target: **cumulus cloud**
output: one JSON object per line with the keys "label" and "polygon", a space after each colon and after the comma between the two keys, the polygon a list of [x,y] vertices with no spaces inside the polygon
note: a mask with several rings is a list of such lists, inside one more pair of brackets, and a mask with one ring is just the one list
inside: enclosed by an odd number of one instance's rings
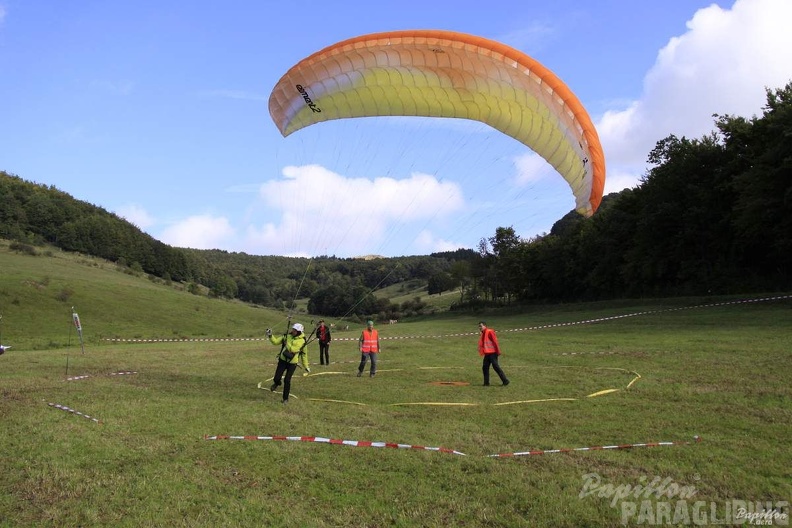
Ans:
{"label": "cumulus cloud", "polygon": [[537,154],[529,152],[514,159],[514,163],[516,172],[515,183],[519,186],[527,185],[544,179],[548,177],[557,177],[557,172],[550,164]]}
{"label": "cumulus cloud", "polygon": [[468,247],[468,245],[437,238],[430,230],[424,229],[418,235],[415,240],[415,246],[422,254],[439,252],[452,251]]}
{"label": "cumulus cloud", "polygon": [[198,215],[189,217],[164,229],[159,238],[163,242],[171,246],[198,249],[212,249],[228,246],[227,241],[235,238],[235,231],[227,218],[208,215]]}
{"label": "cumulus cloud", "polygon": [[[402,237],[412,250],[429,252],[459,249],[465,245],[435,237],[426,229],[416,238],[416,226],[446,219],[463,209],[465,202],[458,183],[442,181],[431,175],[416,173],[402,179],[388,177],[360,178],[347,177],[318,165],[284,167],[283,178],[267,181],[260,185],[258,204],[251,215],[269,215],[266,221],[252,222],[237,231],[225,216],[200,215],[192,216],[168,226],[159,233],[158,238],[169,245],[201,249],[224,248],[256,254],[273,254],[289,256],[312,256],[320,254],[334,254],[350,256],[374,252]],[[157,222],[140,207],[131,205],[120,208],[118,214],[142,228],[152,227]],[[241,187],[230,187],[229,191],[239,191]]]}
{"label": "cumulus cloud", "polygon": [[611,192],[619,185],[627,187],[635,185],[646,170],[646,158],[657,142],[671,134],[697,139],[715,129],[713,114],[727,114],[749,117],[759,114],[766,99],[765,88],[781,88],[792,79],[792,33],[787,26],[792,17],[792,3],[787,0],[738,0],[730,10],[713,4],[696,12],[687,23],[687,30],[683,35],[673,38],[659,52],[655,63],[645,77],[642,96],[622,109],[605,113],[597,126],[606,155],[610,180],[614,174],[616,179],[607,183]]}
{"label": "cumulus cloud", "polygon": [[145,230],[155,225],[155,219],[142,207],[136,204],[129,204],[120,207],[116,210],[116,214],[131,223],[135,225],[142,230]]}
{"label": "cumulus cloud", "polygon": [[260,188],[261,198],[268,210],[277,212],[279,217],[276,221],[248,228],[246,246],[265,249],[280,254],[335,254],[343,244],[343,253],[367,251],[396,237],[400,229],[406,228],[410,223],[441,219],[462,209],[464,202],[462,190],[457,183],[441,181],[431,175],[415,173],[408,178],[398,179],[388,177],[362,178],[346,177],[318,165],[284,167],[283,178],[265,182]]}
{"label": "cumulus cloud", "polygon": [[[258,202],[240,207],[254,212],[234,229],[226,217],[194,216],[167,228],[160,239],[173,245],[201,248],[219,247],[256,254],[307,256],[322,254],[348,256],[372,253],[407,254],[452,250],[465,245],[446,240],[458,234],[442,234],[438,225],[456,223],[457,232],[484,229],[464,223],[464,216],[478,211],[480,217],[488,217],[486,192],[468,197],[467,203],[460,185],[418,171],[405,178],[377,177],[358,178],[334,172],[320,165],[287,166],[280,177],[258,185]],[[597,127],[605,151],[607,167],[606,193],[636,186],[647,169],[647,156],[658,141],[672,134],[696,139],[715,130],[713,114],[728,114],[749,117],[760,114],[766,99],[765,88],[780,88],[792,80],[792,32],[785,26],[792,17],[791,0],[737,0],[730,9],[713,4],[692,14],[685,32],[668,40],[644,78],[642,92],[633,101],[621,101],[600,117]],[[544,217],[544,201],[556,196],[569,199],[569,189],[545,192],[546,182],[558,180],[552,167],[533,153],[513,159],[515,195],[521,212],[507,211],[500,214]],[[205,96],[250,99],[258,97],[244,92],[216,90],[204,92]],[[444,126],[475,128],[476,123],[445,119]],[[252,190],[247,186],[228,187],[227,191],[242,195]],[[547,217],[567,206],[553,203]],[[404,239],[412,245],[408,248],[396,247],[395,241]],[[147,219],[137,217],[138,226]]]}

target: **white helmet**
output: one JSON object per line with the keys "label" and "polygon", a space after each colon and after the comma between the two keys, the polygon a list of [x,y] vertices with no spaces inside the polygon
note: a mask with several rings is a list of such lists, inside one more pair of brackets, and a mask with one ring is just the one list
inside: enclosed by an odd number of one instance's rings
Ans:
{"label": "white helmet", "polygon": [[304,329],[303,325],[299,323],[295,323],[292,327],[292,329],[296,330],[299,332],[303,332],[304,330]]}

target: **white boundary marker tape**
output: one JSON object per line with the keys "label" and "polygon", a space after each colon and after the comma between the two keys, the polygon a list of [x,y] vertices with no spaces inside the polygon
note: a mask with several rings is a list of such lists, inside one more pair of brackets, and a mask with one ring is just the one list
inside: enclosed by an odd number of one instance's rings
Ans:
{"label": "white boundary marker tape", "polygon": [[700,436],[696,435],[693,442],[687,441],[663,442],[643,443],[625,444],[602,446],[571,448],[554,449],[548,450],[534,450],[522,452],[507,453],[488,455],[489,458],[503,458],[538,455],[561,453],[566,453],[582,451],[596,451],[603,450],[626,449],[638,447],[653,447],[666,446],[687,445],[701,442]]}
{"label": "white boundary marker tape", "polygon": [[[425,446],[395,443],[334,439],[311,436],[280,436],[276,435],[270,436],[242,435],[238,436],[226,435],[205,435],[203,440],[232,440],[255,441],[285,441],[310,442],[358,447],[388,448],[432,451],[464,456],[469,456],[459,451],[441,447],[429,447]],[[595,451],[621,449],[640,447],[678,446],[701,442],[700,436],[696,435],[694,441],[654,442],[571,448],[544,450],[535,450],[523,452],[506,453],[487,455],[486,458],[512,458],[522,456],[538,455],[560,453],[568,453],[584,451]]]}
{"label": "white boundary marker tape", "polygon": [[[559,323],[530,327],[500,330],[499,333],[528,331],[596,323],[638,316],[685,310],[762,302],[792,299],[792,295],[781,295],[779,296],[738,300],[674,308],[645,311],[573,322]],[[174,343],[197,342],[223,342],[246,341],[264,341],[268,338],[198,338],[176,339],[140,339],[106,338],[103,340],[118,343]],[[380,337],[381,340],[424,339],[431,338],[465,337],[479,335],[478,331],[470,332],[436,335],[384,336]],[[342,341],[358,341],[358,337],[333,338],[333,342]]]}
{"label": "white boundary marker tape", "polygon": [[206,342],[224,342],[247,341],[269,341],[268,338],[263,337],[261,338],[157,338],[143,339],[105,338],[102,340],[118,343],[157,343],[161,342],[166,343]]}
{"label": "white boundary marker tape", "polygon": [[[121,372],[114,372],[106,375],[110,376],[133,375],[139,373],[136,371],[123,371]],[[73,381],[86,379],[92,377],[91,375],[81,375],[79,376],[75,376],[67,378],[63,381]]]}
{"label": "white boundary marker tape", "polygon": [[421,450],[440,452],[464,456],[468,456],[463,453],[455,450],[441,447],[433,447],[396,443],[333,439],[321,437],[309,436],[254,436],[250,435],[240,436],[219,435],[211,436],[204,436],[204,440],[234,440],[263,441],[267,440],[282,441],[289,441],[310,442],[359,447],[388,448],[400,449]]}
{"label": "white boundary marker tape", "polygon": [[59,409],[64,411],[69,412],[87,419],[97,423],[102,423],[99,419],[92,417],[91,416],[80,412],[63,405],[48,402],[47,405],[51,407]]}

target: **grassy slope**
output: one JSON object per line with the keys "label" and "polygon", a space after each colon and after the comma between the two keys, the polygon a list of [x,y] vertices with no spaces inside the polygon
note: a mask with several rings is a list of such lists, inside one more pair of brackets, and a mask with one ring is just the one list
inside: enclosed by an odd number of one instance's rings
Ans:
{"label": "grassy slope", "polygon": [[379,297],[384,297],[399,305],[407,301],[412,301],[417,297],[437,312],[447,311],[451,304],[460,300],[460,295],[458,290],[449,292],[444,292],[438,295],[428,295],[426,282],[417,279],[389,286],[376,291],[375,294]]}
{"label": "grassy slope", "polygon": [[56,348],[75,342],[71,316],[72,306],[80,316],[86,342],[93,344],[115,337],[134,338],[162,338],[201,337],[209,338],[261,336],[267,326],[285,325],[286,315],[237,302],[218,300],[188,293],[181,284],[167,285],[160,280],[152,281],[142,275],[132,275],[103,260],[52,250],[32,256],[9,252],[7,242],[0,242],[0,311],[3,318],[3,340],[16,348]]}
{"label": "grassy slope", "polygon": [[[86,259],[21,257],[0,250],[0,309],[4,316],[3,340],[18,347],[0,357],[0,419],[5,437],[0,447],[0,526],[141,526],[619,526],[621,502],[598,496],[579,497],[586,474],[597,473],[605,485],[635,486],[658,477],[698,490],[694,500],[722,502],[729,500],[778,501],[792,497],[789,425],[792,421],[792,302],[781,301],[681,309],[703,300],[629,301],[529,308],[521,313],[486,315],[506,350],[501,362],[513,384],[480,388],[480,361],[475,351],[476,316],[447,314],[418,322],[380,327],[384,339],[379,376],[356,378],[355,329],[336,335],[329,367],[314,365],[312,376],[295,378],[291,405],[279,405],[279,396],[255,387],[273,374],[275,348],[259,342],[214,342],[117,345],[92,337],[86,351],[44,347],[47,341],[64,344],[71,303],[79,310],[86,331],[123,336],[257,336],[261,327],[283,323],[284,315],[233,303],[205,299],[104,268]],[[428,451],[366,448],[299,442],[204,440],[204,435],[303,435],[448,447],[466,453],[465,457]],[[703,442],[687,446],[589,452],[497,459],[485,455],[518,451],[653,441],[688,441],[701,434]],[[586,324],[539,327],[647,311],[653,313]],[[101,425],[45,404],[54,402],[100,418]],[[54,298],[65,287],[75,291],[65,303]],[[70,375],[90,375],[85,380],[65,381],[67,356]],[[561,398],[573,399],[506,405],[493,404]],[[586,396],[605,389],[620,389],[599,397]],[[470,383],[462,386],[434,385],[438,381]],[[432,402],[468,405],[397,405]],[[137,374],[111,376],[123,370]]]}
{"label": "grassy slope", "polygon": [[[187,293],[181,284],[166,284],[158,279],[148,280],[144,274],[129,274],[129,269],[121,269],[106,261],[87,256],[67,253],[54,249],[39,252],[35,257],[7,250],[9,242],[0,240],[0,321],[4,342],[17,348],[56,348],[74,344],[76,338],[71,325],[71,307],[80,315],[87,343],[99,343],[115,337],[176,339],[185,338],[261,337],[265,328],[286,329],[287,314],[242,303],[212,299]],[[400,303],[419,297],[438,312],[446,311],[451,303],[458,300],[458,293],[429,296],[421,280],[380,289],[374,293]],[[295,304],[293,321],[301,320],[309,325],[315,318],[307,314],[307,299],[298,299]]]}

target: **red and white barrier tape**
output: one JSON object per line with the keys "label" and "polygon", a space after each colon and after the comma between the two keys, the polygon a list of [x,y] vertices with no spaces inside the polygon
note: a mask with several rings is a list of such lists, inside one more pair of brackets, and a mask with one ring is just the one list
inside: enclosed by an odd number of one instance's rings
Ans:
{"label": "red and white barrier tape", "polygon": [[567,453],[581,451],[593,451],[619,449],[626,449],[638,447],[654,447],[665,446],[686,445],[701,442],[701,438],[698,435],[694,437],[694,442],[687,441],[665,442],[641,443],[612,445],[606,446],[595,446],[589,447],[569,448],[546,450],[535,450],[523,452],[506,453],[490,455],[487,457],[499,457],[503,458],[512,457],[560,453]]}
{"label": "red and white barrier tape", "polygon": [[[204,440],[236,440],[259,441],[265,440],[311,442],[360,447],[388,448],[435,451],[463,456],[468,456],[459,451],[441,447],[431,447],[416,445],[382,442],[332,439],[328,438],[309,436],[264,436],[246,435],[242,436],[220,435],[211,436],[205,435]],[[508,458],[512,457],[586,451],[595,451],[644,447],[676,446],[702,442],[698,434],[693,441],[655,442],[598,446],[544,450],[535,450],[523,452],[506,453],[487,455],[488,458]]]}
{"label": "red and white barrier tape", "polygon": [[93,421],[97,423],[101,423],[100,420],[91,416],[62,405],[53,403],[48,403],[48,406],[59,409],[64,411],[69,412],[87,419]]}
{"label": "red and white barrier tape", "polygon": [[109,338],[102,339],[105,341],[120,343],[143,343],[166,342],[223,342],[246,341],[269,341],[269,339],[264,337],[258,338],[161,338],[139,339]]}
{"label": "red and white barrier tape", "polygon": [[433,447],[395,443],[334,439],[311,436],[254,436],[250,435],[240,436],[219,435],[213,436],[208,435],[203,438],[206,440],[247,440],[251,441],[260,440],[290,441],[311,442],[360,447],[389,448],[433,451],[458,455],[466,456],[463,452],[441,447]]}
{"label": "red and white barrier tape", "polygon": [[[123,371],[121,372],[115,372],[107,374],[110,376],[133,375],[139,373],[136,371]],[[92,376],[88,375],[82,375],[80,376],[76,376],[70,377],[65,379],[65,381],[72,381],[86,379]]]}
{"label": "red and white barrier tape", "polygon": [[[531,327],[508,329],[500,330],[499,333],[510,332],[518,332],[578,325],[595,323],[645,315],[684,310],[752,303],[792,299],[792,295],[781,295],[772,297],[739,300],[674,308],[653,310],[573,322],[551,324]],[[264,341],[268,338],[197,338],[175,339],[139,339],[105,338],[104,341],[138,343],[165,342],[217,342],[240,341]],[[479,331],[439,335],[380,336],[380,340],[423,339],[474,336],[479,336]],[[359,341],[359,337],[344,337],[334,338],[333,341]]]}

